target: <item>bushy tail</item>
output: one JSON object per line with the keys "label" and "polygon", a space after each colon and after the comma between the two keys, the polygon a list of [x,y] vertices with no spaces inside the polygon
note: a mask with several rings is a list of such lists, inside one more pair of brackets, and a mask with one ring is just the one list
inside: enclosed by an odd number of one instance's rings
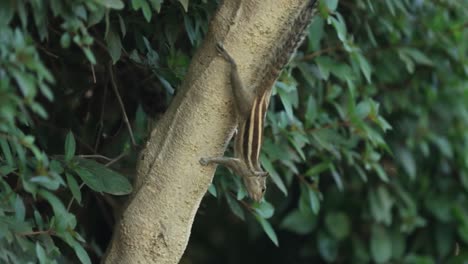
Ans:
{"label": "bushy tail", "polygon": [[291,26],[279,41],[277,48],[272,54],[271,64],[264,66],[265,67],[262,71],[264,75],[260,82],[259,82],[255,88],[257,92],[262,93],[271,88],[278,77],[281,71],[288,62],[307,34],[307,29],[312,17],[313,17],[316,12],[319,0],[308,0],[308,2],[299,13],[294,20]]}

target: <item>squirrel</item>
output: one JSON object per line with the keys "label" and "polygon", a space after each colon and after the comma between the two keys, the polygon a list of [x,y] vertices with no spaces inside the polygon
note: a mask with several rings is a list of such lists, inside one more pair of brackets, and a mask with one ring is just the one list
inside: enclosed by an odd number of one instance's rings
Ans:
{"label": "squirrel", "polygon": [[257,72],[263,73],[262,79],[254,85],[253,89],[248,89],[243,85],[238,73],[236,62],[224,48],[221,42],[216,45],[219,54],[231,65],[231,84],[233,92],[237,115],[237,133],[235,137],[234,157],[222,157],[200,158],[201,165],[216,164],[223,165],[229,168],[236,174],[241,176],[250,198],[258,202],[262,199],[266,190],[266,180],[268,173],[263,171],[259,162],[259,157],[263,139],[263,130],[266,113],[269,103],[272,88],[281,71],[288,62],[306,36],[308,26],[317,9],[318,0],[309,0],[300,11],[292,22],[290,30],[283,35],[278,42],[277,48],[272,54],[272,64],[264,65]]}

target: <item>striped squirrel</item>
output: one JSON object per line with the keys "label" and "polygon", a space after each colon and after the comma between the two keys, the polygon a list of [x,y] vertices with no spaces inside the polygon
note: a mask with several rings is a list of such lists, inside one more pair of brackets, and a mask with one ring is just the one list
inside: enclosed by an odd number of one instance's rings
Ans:
{"label": "striped squirrel", "polygon": [[273,53],[272,63],[264,66],[258,72],[263,73],[263,76],[253,89],[249,89],[243,86],[237,70],[237,66],[235,61],[224,48],[221,43],[217,43],[217,49],[219,53],[231,66],[231,82],[237,113],[237,133],[235,137],[234,153],[234,157],[222,157],[200,158],[201,165],[215,164],[223,165],[229,168],[236,174],[242,177],[245,186],[249,195],[253,200],[258,201],[262,199],[266,189],[266,180],[268,173],[263,171],[259,162],[259,157],[263,139],[263,130],[265,117],[268,106],[272,88],[283,67],[286,65],[306,35],[306,31],[311,19],[316,11],[318,0],[309,0],[302,9],[293,21],[289,31],[284,34],[278,42],[277,50]]}

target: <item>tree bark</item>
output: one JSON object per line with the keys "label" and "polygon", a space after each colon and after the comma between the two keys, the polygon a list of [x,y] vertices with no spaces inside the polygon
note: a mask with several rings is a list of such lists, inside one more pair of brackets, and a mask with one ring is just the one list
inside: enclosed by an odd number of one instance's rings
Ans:
{"label": "tree bark", "polygon": [[120,220],[116,226],[113,238],[104,260],[105,263],[178,263],[187,245],[193,220],[200,203],[210,184],[215,170],[214,166],[204,167],[198,164],[200,157],[222,155],[236,125],[231,90],[228,84],[228,64],[218,56],[215,47],[217,41],[223,42],[225,47],[236,60],[242,80],[247,87],[257,82],[259,65],[271,63],[269,53],[279,44],[277,40],[287,31],[292,19],[304,4],[305,0],[225,0],[211,22],[209,31],[202,45],[193,58],[185,79],[169,108],[152,133],[140,157],[134,191]]}

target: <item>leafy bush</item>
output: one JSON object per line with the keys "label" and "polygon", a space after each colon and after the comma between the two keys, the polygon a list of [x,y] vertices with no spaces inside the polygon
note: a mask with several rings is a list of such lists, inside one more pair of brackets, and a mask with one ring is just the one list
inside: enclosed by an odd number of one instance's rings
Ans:
{"label": "leafy bush", "polygon": [[[253,203],[248,200],[239,178],[220,168],[201,207],[185,257],[184,263],[255,262],[259,259],[273,263],[322,261],[344,263],[459,263],[468,258],[468,195],[468,32],[464,14],[468,13],[466,2],[445,0],[431,1],[410,0],[354,1],[323,0],[309,30],[309,37],[276,83],[268,117],[262,163],[271,176],[265,203]],[[74,1],[0,1],[0,263],[98,261],[109,242],[113,223],[118,216],[122,198],[111,196],[128,194],[138,151],[152,127],[156,123],[183,79],[191,57],[205,35],[209,21],[217,5],[216,1],[110,0]]]}

